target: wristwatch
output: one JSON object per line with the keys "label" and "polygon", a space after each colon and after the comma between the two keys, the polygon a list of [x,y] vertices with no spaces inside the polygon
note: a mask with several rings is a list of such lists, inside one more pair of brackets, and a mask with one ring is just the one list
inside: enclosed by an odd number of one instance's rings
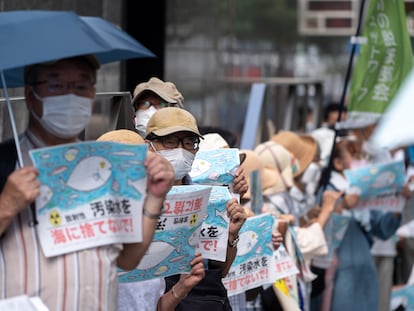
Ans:
{"label": "wristwatch", "polygon": [[239,236],[237,236],[232,242],[228,241],[228,246],[233,248],[237,247],[238,242],[239,240]]}

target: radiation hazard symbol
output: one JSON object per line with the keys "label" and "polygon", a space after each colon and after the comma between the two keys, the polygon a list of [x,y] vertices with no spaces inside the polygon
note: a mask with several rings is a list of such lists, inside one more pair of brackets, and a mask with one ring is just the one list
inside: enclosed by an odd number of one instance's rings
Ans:
{"label": "radiation hazard symbol", "polygon": [[194,226],[197,222],[197,214],[192,214],[194,215],[190,216],[189,223],[190,227]]}
{"label": "radiation hazard symbol", "polygon": [[53,212],[52,210],[49,216],[49,221],[52,225],[57,226],[59,226],[61,222],[61,217],[58,211],[54,210]]}

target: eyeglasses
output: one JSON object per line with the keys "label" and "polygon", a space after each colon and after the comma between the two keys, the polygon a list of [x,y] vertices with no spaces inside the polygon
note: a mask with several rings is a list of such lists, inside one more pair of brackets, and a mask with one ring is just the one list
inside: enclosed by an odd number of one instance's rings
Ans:
{"label": "eyeglasses", "polygon": [[93,88],[94,84],[92,81],[86,80],[72,81],[50,80],[42,80],[44,81],[39,81],[32,84],[32,85],[36,85],[47,84],[47,89],[49,93],[56,94],[60,94],[64,93],[68,90],[72,89],[76,94],[83,95],[89,95]]}
{"label": "eyeglasses", "polygon": [[161,101],[155,100],[148,100],[144,101],[138,102],[134,105],[136,109],[145,110],[149,108],[152,106],[156,109],[158,110],[162,108],[174,106],[177,104]]}
{"label": "eyeglasses", "polygon": [[175,135],[170,135],[162,137],[157,137],[153,140],[160,141],[164,148],[173,149],[178,147],[180,143],[180,141],[184,149],[191,151],[195,150],[199,147],[200,139],[196,136],[189,136],[181,138]]}

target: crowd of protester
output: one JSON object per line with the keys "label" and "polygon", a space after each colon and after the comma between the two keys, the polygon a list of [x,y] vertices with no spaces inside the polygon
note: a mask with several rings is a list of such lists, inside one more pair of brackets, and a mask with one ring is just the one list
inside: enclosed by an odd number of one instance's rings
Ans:
{"label": "crowd of protester", "polygon": [[[25,97],[30,114],[29,125],[20,140],[26,166],[16,168],[16,158],[10,162],[10,143],[1,144],[1,193],[0,197],[1,275],[0,289],[4,298],[20,295],[39,296],[52,311],[80,307],[90,310],[271,310],[297,310],[315,311],[322,310],[390,310],[392,286],[407,283],[413,263],[410,231],[400,229],[411,220],[410,169],[412,165],[408,146],[397,150],[373,150],[368,143],[376,124],[336,131],[339,104],[328,104],[322,126],[308,133],[281,130],[271,136],[269,140],[260,142],[251,150],[239,150],[240,164],[229,187],[234,197],[225,204],[228,218],[228,242],[224,262],[207,259],[196,253],[191,263],[190,272],[144,281],[117,283],[115,271],[135,269],[151,242],[164,200],[172,186],[193,185],[190,174],[195,157],[199,151],[223,148],[238,148],[236,135],[226,129],[199,126],[197,121],[184,105],[184,98],[173,83],[154,78],[137,85],[132,101],[134,112],[131,116],[137,131],[122,129],[105,134],[97,140],[148,145],[148,153],[145,165],[148,174],[147,195],[142,216],[143,242],[95,247],[47,259],[40,250],[36,227],[26,225],[34,217],[32,208],[28,208],[40,193],[39,171],[30,165],[29,149],[79,142],[77,137],[88,123],[95,91],[94,83],[99,65],[90,55],[26,67]],[[277,222],[285,224],[285,229],[277,226],[269,233],[275,252],[282,244],[298,267],[299,273],[284,278],[289,285],[289,303],[281,298],[280,289],[270,283],[229,297],[223,282],[237,254],[239,232],[248,218],[267,213],[271,214]],[[359,208],[362,198],[361,190],[347,179],[346,171],[401,160],[405,169],[404,184],[395,195],[406,201],[403,211]],[[91,266],[100,266],[99,275],[110,276],[103,281],[96,281],[93,271],[86,272]],[[251,172],[259,172],[261,189],[252,187]],[[78,122],[63,124],[61,114],[73,116]],[[263,204],[258,210],[253,208],[252,198],[260,197]],[[345,222],[342,232],[336,232],[335,221]],[[331,243],[333,233],[338,235],[336,244]],[[6,159],[11,163],[11,168],[5,168]],[[16,255],[21,264],[13,265]],[[61,89],[55,88],[62,83],[66,86]],[[346,120],[345,110],[341,116]]]}

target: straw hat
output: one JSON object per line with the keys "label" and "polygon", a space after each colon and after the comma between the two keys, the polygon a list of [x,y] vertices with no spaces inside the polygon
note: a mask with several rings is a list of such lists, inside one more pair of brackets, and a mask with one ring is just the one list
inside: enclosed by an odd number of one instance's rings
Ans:
{"label": "straw hat", "polygon": [[281,145],[285,148],[292,153],[299,163],[299,167],[296,173],[293,174],[294,177],[301,175],[305,170],[309,164],[313,161],[317,153],[318,148],[316,140],[312,136],[304,134],[297,134],[291,131],[280,131],[272,137],[271,140]]}
{"label": "straw hat", "polygon": [[107,132],[98,137],[97,141],[108,141],[121,143],[132,144],[143,144],[145,143],[143,138],[137,133],[133,131],[125,129],[118,129],[120,130],[115,130]]}
{"label": "straw hat", "polygon": [[273,175],[277,176],[274,183],[269,188],[263,190],[268,190],[266,194],[271,194],[285,191],[293,186],[293,178],[292,165],[294,162],[294,158],[290,152],[285,148],[281,145],[273,141],[268,141],[258,145],[254,150],[257,154],[264,167],[264,170]]}
{"label": "straw hat", "polygon": [[239,151],[240,154],[244,154],[246,155],[245,159],[241,165],[240,165],[243,169],[245,177],[249,187],[247,192],[244,194],[243,199],[251,199],[251,181],[250,183],[251,172],[258,170],[259,171],[261,186],[261,190],[265,189],[269,187],[274,184],[277,177],[277,175],[271,174],[269,175],[267,171],[265,171],[258,155],[252,150],[247,149],[243,149]]}

